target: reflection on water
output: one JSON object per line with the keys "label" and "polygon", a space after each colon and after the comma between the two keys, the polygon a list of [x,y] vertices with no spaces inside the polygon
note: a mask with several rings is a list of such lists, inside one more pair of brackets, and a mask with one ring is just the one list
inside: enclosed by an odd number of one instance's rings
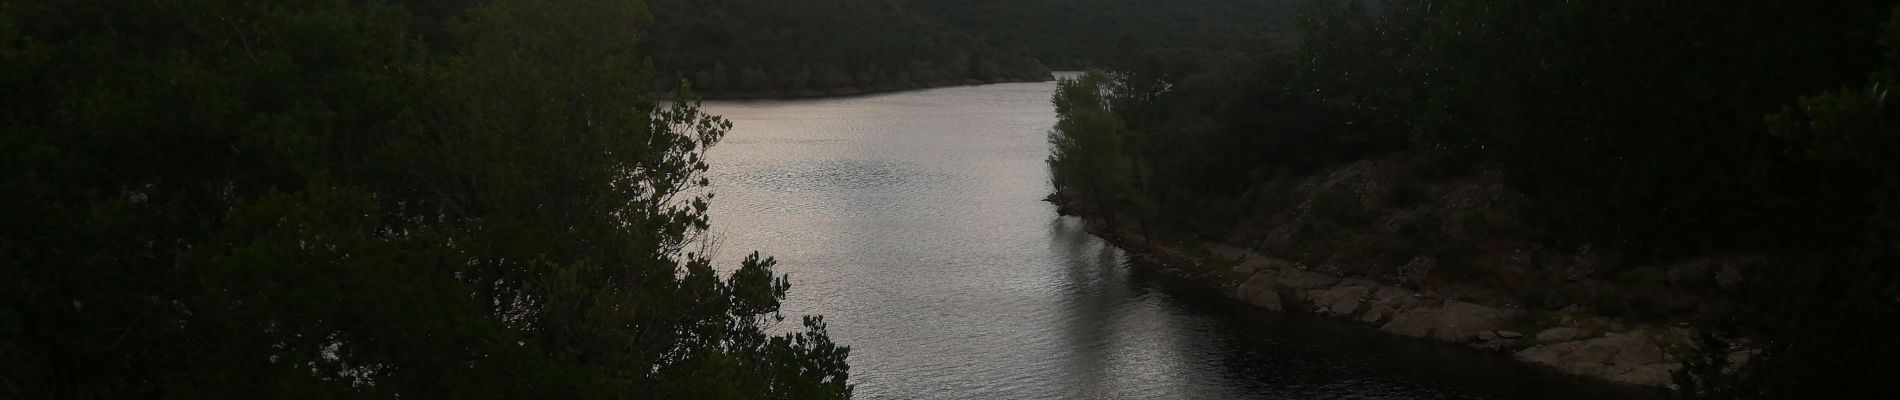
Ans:
{"label": "reflection on water", "polygon": [[715,200],[712,217],[722,265],[731,266],[753,249],[778,258],[795,283],[786,313],[826,315],[835,339],[852,347],[852,375],[862,399],[1334,398],[1349,399],[1448,398],[1592,398],[1625,396],[1510,363],[1500,356],[1387,337],[1354,323],[1268,314],[1130,264],[1125,254],[1083,231],[1080,221],[1059,217],[1040,198],[1048,192],[1045,133],[1055,120],[1049,102],[1053,83],[1021,83],[952,88],[838,99],[708,103],[708,110],[733,120],[736,130],[712,151]]}

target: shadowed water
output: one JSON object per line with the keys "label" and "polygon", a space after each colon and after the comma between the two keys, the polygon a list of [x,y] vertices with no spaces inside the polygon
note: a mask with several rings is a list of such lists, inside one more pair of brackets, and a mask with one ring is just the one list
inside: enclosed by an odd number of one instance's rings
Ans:
{"label": "shadowed water", "polygon": [[1513,363],[1503,356],[1387,336],[1357,324],[1315,318],[1269,314],[1130,264],[1125,255],[1084,232],[1078,220],[1060,217],[1041,198],[1048,193],[1046,132],[1055,120],[1049,100],[1054,83],[1021,83],[948,88],[848,98],[708,103],[706,109],[734,121],[734,130],[712,153],[715,199],[712,213],[718,260],[728,268],[753,249],[778,258],[794,284],[786,315],[825,314],[834,339],[852,347],[850,373],[860,399],[1200,399],[1619,398],[1631,396]]}

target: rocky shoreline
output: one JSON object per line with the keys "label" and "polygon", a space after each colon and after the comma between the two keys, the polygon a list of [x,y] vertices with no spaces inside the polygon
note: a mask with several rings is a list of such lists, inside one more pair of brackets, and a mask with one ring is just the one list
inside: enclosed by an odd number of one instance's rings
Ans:
{"label": "rocky shoreline", "polygon": [[1410,289],[1376,281],[1328,274],[1306,266],[1226,244],[1203,241],[1159,243],[1127,229],[1110,230],[1097,219],[1088,218],[1090,231],[1166,272],[1200,282],[1235,299],[1270,311],[1309,313],[1354,321],[1388,333],[1509,354],[1521,362],[1547,367],[1569,375],[1643,387],[1671,388],[1671,372],[1681,366],[1680,356],[1689,350],[1694,338],[1689,327],[1634,324],[1576,309],[1553,312],[1537,312],[1512,304],[1487,304],[1442,294],[1428,288]]}

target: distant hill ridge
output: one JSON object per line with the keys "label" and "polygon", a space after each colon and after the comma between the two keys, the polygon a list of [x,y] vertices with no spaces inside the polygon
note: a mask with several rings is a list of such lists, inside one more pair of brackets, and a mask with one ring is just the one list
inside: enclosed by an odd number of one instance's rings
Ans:
{"label": "distant hill ridge", "polygon": [[712,97],[794,97],[833,95],[959,84],[1048,80],[1050,69],[1075,69],[1098,65],[1137,49],[1226,40],[1284,29],[1292,0],[1025,0],[1021,1],[877,0],[648,0],[656,21],[643,44],[655,61],[659,89],[671,88],[681,79],[689,80],[696,91]]}

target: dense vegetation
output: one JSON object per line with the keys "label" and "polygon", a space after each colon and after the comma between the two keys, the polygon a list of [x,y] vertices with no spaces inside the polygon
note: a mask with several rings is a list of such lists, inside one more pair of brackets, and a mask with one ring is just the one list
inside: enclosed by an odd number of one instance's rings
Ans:
{"label": "dense vegetation", "polygon": [[673,85],[676,77],[688,79],[697,91],[715,96],[790,96],[923,87],[939,84],[1047,79],[1047,66],[1078,68],[1121,58],[1141,49],[1176,44],[1235,40],[1264,32],[1278,32],[1289,28],[1290,0],[1204,0],[1182,1],[1107,0],[952,1],[948,0],[824,0],[800,1],[736,0],[649,0],[657,21],[645,42],[656,62],[660,87]]}
{"label": "dense vegetation", "polygon": [[649,0],[658,21],[645,45],[651,47],[662,78],[678,76],[690,79],[696,90],[711,94],[825,93],[829,89],[854,88],[864,90],[907,88],[968,81],[1047,80],[1049,70],[1024,53],[999,51],[964,33],[932,23],[886,0]]}
{"label": "dense vegetation", "polygon": [[[1555,247],[1600,245],[1621,261],[1604,275],[1699,255],[1744,252],[1769,256],[1746,289],[1732,294],[1740,309],[1709,322],[1708,353],[1678,376],[1686,398],[1836,398],[1871,392],[1900,361],[1900,261],[1896,194],[1900,187],[1898,109],[1885,103],[1886,92],[1900,77],[1900,14],[1893,1],[1785,2],[1533,2],[1494,0],[1393,0],[1375,12],[1356,0],[1314,0],[1302,5],[1295,39],[1268,38],[1246,44],[1153,49],[1115,62],[1114,68],[1061,83],[1051,165],[1060,194],[1108,211],[1110,222],[1181,234],[1213,235],[1254,211],[1240,201],[1250,190],[1355,160],[1397,156],[1412,165],[1410,175],[1422,183],[1492,173],[1524,197],[1524,233]],[[1728,343],[1740,337],[1762,352],[1739,371],[1727,364]]]}
{"label": "dense vegetation", "polygon": [[778,305],[790,284],[757,255],[722,275],[695,246],[708,224],[704,153],[730,126],[686,101],[662,106],[649,99],[651,75],[635,39],[652,21],[640,1],[242,1],[87,2],[1,1],[0,6],[0,190],[0,360],[0,398],[837,398],[850,396],[844,348],[829,341],[822,319],[806,317],[803,330],[778,328]]}
{"label": "dense vegetation", "polygon": [[1165,1],[1143,0],[895,0],[923,15],[978,37],[989,47],[1024,52],[1055,68],[1074,69],[1098,65],[1150,48],[1220,41],[1289,29],[1292,0],[1183,0]]}

